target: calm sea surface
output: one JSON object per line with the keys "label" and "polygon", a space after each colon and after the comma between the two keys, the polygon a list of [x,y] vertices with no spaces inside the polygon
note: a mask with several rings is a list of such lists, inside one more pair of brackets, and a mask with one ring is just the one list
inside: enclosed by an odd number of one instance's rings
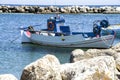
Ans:
{"label": "calm sea surface", "polygon": [[[21,75],[23,68],[30,63],[42,57],[47,54],[51,54],[56,56],[60,61],[62,63],[64,63],[69,62],[70,54],[75,48],[63,48],[49,47],[36,45],[28,44],[21,44],[20,32],[18,28],[21,26],[25,26],[26,27],[30,25],[41,25],[40,27],[36,26],[39,28],[46,28],[46,22],[48,18],[55,15],[56,14],[0,14],[0,74],[8,73],[13,74],[19,79]],[[71,30],[74,31],[92,31],[92,27],[94,19],[95,20],[99,20],[108,18],[110,24],[116,24],[120,23],[120,14],[60,14],[65,18],[66,22],[66,25],[70,25]],[[118,41],[119,43],[120,39],[117,39],[116,37],[114,44],[115,45]]]}

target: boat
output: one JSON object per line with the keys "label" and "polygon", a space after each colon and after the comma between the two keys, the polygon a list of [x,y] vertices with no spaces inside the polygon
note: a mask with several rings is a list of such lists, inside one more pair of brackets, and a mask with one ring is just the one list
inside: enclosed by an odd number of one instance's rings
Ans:
{"label": "boat", "polygon": [[70,26],[68,26],[64,25],[65,21],[65,19],[60,17],[61,16],[57,16],[55,17],[50,17],[47,21],[47,29],[45,29],[35,30],[33,26],[23,27],[22,26],[21,31],[22,43],[30,43],[42,45],[47,46],[64,47],[71,47],[88,48],[110,48],[112,45],[114,41],[115,35],[114,30],[111,34],[105,35],[101,35],[101,30],[98,28],[97,23],[93,28],[93,32],[73,32],[70,30]]}

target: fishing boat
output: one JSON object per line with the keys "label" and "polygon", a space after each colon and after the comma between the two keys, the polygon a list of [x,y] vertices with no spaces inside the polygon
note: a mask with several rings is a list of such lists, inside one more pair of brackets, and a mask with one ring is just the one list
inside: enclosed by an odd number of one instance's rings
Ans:
{"label": "fishing boat", "polygon": [[94,23],[93,32],[73,32],[71,31],[69,26],[64,25],[65,21],[65,19],[60,17],[61,16],[56,16],[58,17],[50,17],[47,21],[47,29],[35,30],[33,26],[30,26],[26,28],[21,28],[21,31],[22,43],[31,43],[43,45],[48,46],[65,47],[71,47],[88,48],[110,48],[112,46],[115,36],[114,30],[111,34],[107,35],[101,35],[101,30],[97,24],[95,25]]}

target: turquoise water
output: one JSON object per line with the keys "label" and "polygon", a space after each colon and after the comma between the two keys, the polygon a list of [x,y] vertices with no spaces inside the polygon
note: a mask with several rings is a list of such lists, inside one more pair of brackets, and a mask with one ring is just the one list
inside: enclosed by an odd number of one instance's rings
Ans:
{"label": "turquoise water", "polygon": [[[38,25],[40,24],[41,26],[37,28],[46,28],[46,20],[50,17],[56,15],[54,14],[0,14],[0,74],[8,73],[13,74],[18,78],[20,78],[23,68],[30,63],[42,57],[47,54],[52,54],[56,56],[60,61],[62,63],[70,62],[69,61],[71,51],[75,49],[76,48],[65,48],[49,47],[36,45],[30,44],[21,44],[20,32],[18,28],[21,26],[25,26],[26,27],[30,25],[34,25],[38,24]],[[66,25],[70,25],[71,30],[74,31],[92,31],[92,27],[93,23],[94,20],[105,19],[106,17],[108,18],[110,23],[112,24],[116,24],[120,23],[120,14],[60,14],[65,18],[66,22]],[[120,40],[116,38],[114,44],[115,44],[120,41]]]}

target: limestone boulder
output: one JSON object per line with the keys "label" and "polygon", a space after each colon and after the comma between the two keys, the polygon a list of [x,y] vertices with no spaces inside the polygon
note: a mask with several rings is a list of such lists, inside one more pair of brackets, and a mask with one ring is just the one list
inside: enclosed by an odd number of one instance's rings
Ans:
{"label": "limestone boulder", "polygon": [[117,58],[116,61],[116,67],[120,72],[120,58]]}
{"label": "limestone boulder", "polygon": [[82,49],[76,49],[72,51],[71,54],[70,58],[70,62],[74,62],[79,61],[83,59],[87,59],[100,56],[113,56],[115,60],[120,54],[115,51],[111,49],[89,49],[86,51],[80,50]]}
{"label": "limestone boulder", "polygon": [[70,57],[70,61],[71,63],[79,61],[83,59],[85,59],[85,52],[83,50],[79,49],[76,49],[72,51]]}
{"label": "limestone boulder", "polygon": [[0,10],[0,14],[1,13],[4,11]]}
{"label": "limestone boulder", "polygon": [[76,13],[76,12],[75,8],[74,8],[70,10],[70,13]]}
{"label": "limestone boulder", "polygon": [[120,11],[120,7],[116,7],[116,11]]}
{"label": "limestone boulder", "polygon": [[52,12],[56,12],[57,11],[57,7],[51,6],[49,6],[48,9]]}
{"label": "limestone boulder", "polygon": [[42,12],[46,9],[43,7],[39,7],[38,11],[41,12]]}
{"label": "limestone boulder", "polygon": [[120,73],[120,53],[118,53],[114,56],[116,56],[116,60],[115,58],[116,64],[116,68]]}
{"label": "limestone boulder", "polygon": [[120,43],[116,44],[116,45],[111,48],[117,52],[120,52]]}
{"label": "limestone boulder", "polygon": [[43,57],[44,58],[39,59],[36,61],[25,67],[22,74],[21,79],[22,80],[61,80],[61,77],[59,69],[60,70],[59,68],[60,64],[59,60],[54,56],[52,55],[47,55]]}
{"label": "limestone boulder", "polygon": [[115,80],[115,71],[114,73],[115,69],[115,61],[113,57],[109,56],[101,56],[93,58],[89,59],[85,59],[80,61],[78,61],[74,63],[68,63],[61,65],[61,72],[62,80]]}
{"label": "limestone boulder", "polygon": [[117,53],[117,52],[111,49],[88,49],[85,53],[86,55],[92,58],[94,57],[101,56],[110,56],[114,57],[115,60],[117,56],[116,57]]}
{"label": "limestone boulder", "polygon": [[2,8],[2,6],[0,6],[0,11]]}
{"label": "limestone boulder", "polygon": [[70,13],[64,8],[60,8],[60,12],[63,13]]}
{"label": "limestone boulder", "polygon": [[90,8],[87,6],[83,6],[80,8],[80,12],[87,13]]}
{"label": "limestone boulder", "polygon": [[0,75],[0,80],[18,80],[14,75],[10,74],[4,74]]}
{"label": "limestone boulder", "polygon": [[25,13],[25,11],[24,6],[17,6],[16,8],[16,12],[19,13]]}
{"label": "limestone boulder", "polygon": [[6,6],[2,6],[1,10],[2,10],[3,13],[7,13],[8,11],[8,7]]}

